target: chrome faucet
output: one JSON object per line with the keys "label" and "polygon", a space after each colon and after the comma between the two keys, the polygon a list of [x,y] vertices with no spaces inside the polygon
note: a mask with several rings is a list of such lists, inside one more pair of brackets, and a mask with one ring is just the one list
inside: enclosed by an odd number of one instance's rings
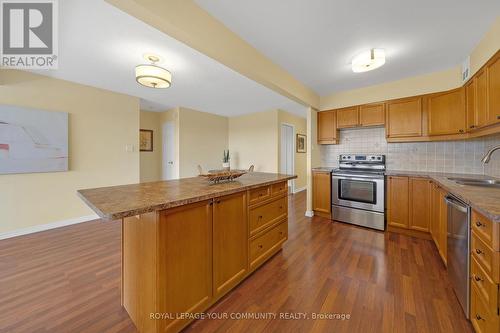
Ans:
{"label": "chrome faucet", "polygon": [[481,160],[483,164],[489,162],[492,154],[493,152],[500,149],[500,145],[498,146],[496,146],[490,149],[482,159],[483,160]]}

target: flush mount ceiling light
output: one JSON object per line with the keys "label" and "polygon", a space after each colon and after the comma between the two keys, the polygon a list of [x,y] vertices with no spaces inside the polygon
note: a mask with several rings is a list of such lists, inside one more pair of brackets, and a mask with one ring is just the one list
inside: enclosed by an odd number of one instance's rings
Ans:
{"label": "flush mount ceiling light", "polygon": [[385,64],[385,51],[382,49],[372,49],[364,52],[356,56],[352,61],[352,70],[356,73],[369,71],[380,67]]}
{"label": "flush mount ceiling light", "polygon": [[156,63],[160,62],[160,57],[155,55],[147,54],[143,56],[147,60],[151,62],[151,64],[143,64],[136,66],[135,71],[136,77],[136,81],[140,84],[147,87],[156,88],[166,88],[170,87],[172,80],[172,76],[170,72],[164,68],[159,66]]}

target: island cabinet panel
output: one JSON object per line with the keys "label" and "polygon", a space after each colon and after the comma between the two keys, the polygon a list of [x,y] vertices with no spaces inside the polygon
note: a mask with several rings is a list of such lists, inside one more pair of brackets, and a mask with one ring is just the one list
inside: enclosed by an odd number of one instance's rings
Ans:
{"label": "island cabinet panel", "polygon": [[250,268],[254,269],[256,268],[280,249],[282,244],[287,240],[288,234],[288,225],[286,219],[279,224],[273,227],[266,232],[256,237],[250,241]]}
{"label": "island cabinet panel", "polygon": [[[212,286],[212,212],[213,206],[210,200],[161,211],[158,226],[158,282],[158,312],[175,314],[200,312],[206,309],[211,303],[213,297]],[[177,332],[191,320],[182,318],[173,318],[171,319],[159,320],[160,331]]]}
{"label": "island cabinet panel", "polygon": [[389,226],[407,229],[409,221],[409,181],[408,177],[402,177],[390,176],[388,179],[388,196],[387,200],[388,206],[388,215],[387,222]]}
{"label": "island cabinet panel", "polygon": [[409,228],[412,229],[425,232],[429,232],[430,210],[430,180],[423,178],[410,178],[409,183]]}
{"label": "island cabinet panel", "polygon": [[287,216],[287,197],[283,196],[273,201],[253,207],[249,211],[249,215],[250,235],[252,236],[281,220]]}
{"label": "island cabinet panel", "polygon": [[317,113],[317,140],[318,144],[335,144],[337,140],[337,132],[336,115],[335,111],[331,110],[332,111],[323,111]]}
{"label": "island cabinet panel", "polygon": [[417,96],[403,99],[394,100],[387,102],[386,123],[386,135],[388,138],[409,137],[417,137],[422,136],[423,131],[422,120],[423,122],[422,101],[422,96]]}
{"label": "island cabinet panel", "polygon": [[500,123],[500,53],[497,53],[488,63],[486,67],[487,71],[487,105],[488,115],[487,124],[493,124]]}
{"label": "island cabinet panel", "polygon": [[359,124],[364,127],[367,126],[375,126],[384,125],[385,121],[385,103],[374,103],[372,104],[367,104],[359,106]]}
{"label": "island cabinet panel", "polygon": [[248,191],[249,203],[249,204],[253,204],[264,201],[270,198],[271,196],[271,187],[269,186],[265,186],[254,189]]}
{"label": "island cabinet panel", "polygon": [[214,200],[213,217],[213,257],[214,295],[217,297],[225,293],[235,286],[244,276],[247,272],[248,260],[248,249],[247,245],[248,237],[248,231],[246,193],[242,192],[220,198]]}
{"label": "island cabinet panel", "polygon": [[459,134],[466,132],[466,120],[465,97],[465,89],[461,88],[449,91],[427,95],[425,98],[428,120],[428,130],[430,136],[438,135]]}
{"label": "island cabinet panel", "polygon": [[336,110],[337,118],[337,128],[349,128],[358,126],[359,122],[359,109],[358,105],[353,107],[349,107]]}

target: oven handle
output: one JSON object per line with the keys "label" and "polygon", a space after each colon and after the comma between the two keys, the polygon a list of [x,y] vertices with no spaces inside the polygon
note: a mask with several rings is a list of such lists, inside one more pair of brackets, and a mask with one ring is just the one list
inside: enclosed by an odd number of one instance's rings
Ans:
{"label": "oven handle", "polygon": [[358,181],[383,181],[384,179],[385,178],[375,177],[356,177],[346,176],[332,175],[332,178],[335,179],[353,180]]}

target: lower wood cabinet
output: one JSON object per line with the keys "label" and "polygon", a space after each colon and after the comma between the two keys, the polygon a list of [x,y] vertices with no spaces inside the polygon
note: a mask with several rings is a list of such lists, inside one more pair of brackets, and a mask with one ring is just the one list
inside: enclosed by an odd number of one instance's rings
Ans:
{"label": "lower wood cabinet", "polygon": [[247,229],[247,199],[246,192],[243,192],[221,198],[214,201],[213,216],[213,290],[215,297],[225,293],[236,285],[246,273],[248,269],[248,247],[243,245],[248,242]]}
{"label": "lower wood cabinet", "polygon": [[431,181],[426,178],[409,178],[409,229],[410,229],[426,232],[429,232],[431,199]]}
{"label": "lower wood cabinet", "polygon": [[250,268],[255,268],[277,251],[282,244],[287,240],[288,234],[287,221],[282,221],[281,223],[271,228],[271,229],[264,233],[255,237],[254,239],[250,240]]}
{"label": "lower wood cabinet", "polygon": [[500,239],[500,230],[498,224],[490,220],[481,214],[473,210],[471,216],[470,270],[471,282],[471,300],[470,319],[476,332],[500,332],[500,307],[499,303],[500,285],[500,278],[499,274],[500,264],[499,260],[500,254],[498,246]]}
{"label": "lower wood cabinet", "polygon": [[313,183],[313,210],[315,214],[327,218],[331,218],[331,173],[327,171],[318,171],[314,170],[312,173]]}
{"label": "lower wood cabinet", "polygon": [[388,212],[387,223],[390,226],[407,229],[409,224],[409,177],[404,177],[388,176],[387,195]]}

